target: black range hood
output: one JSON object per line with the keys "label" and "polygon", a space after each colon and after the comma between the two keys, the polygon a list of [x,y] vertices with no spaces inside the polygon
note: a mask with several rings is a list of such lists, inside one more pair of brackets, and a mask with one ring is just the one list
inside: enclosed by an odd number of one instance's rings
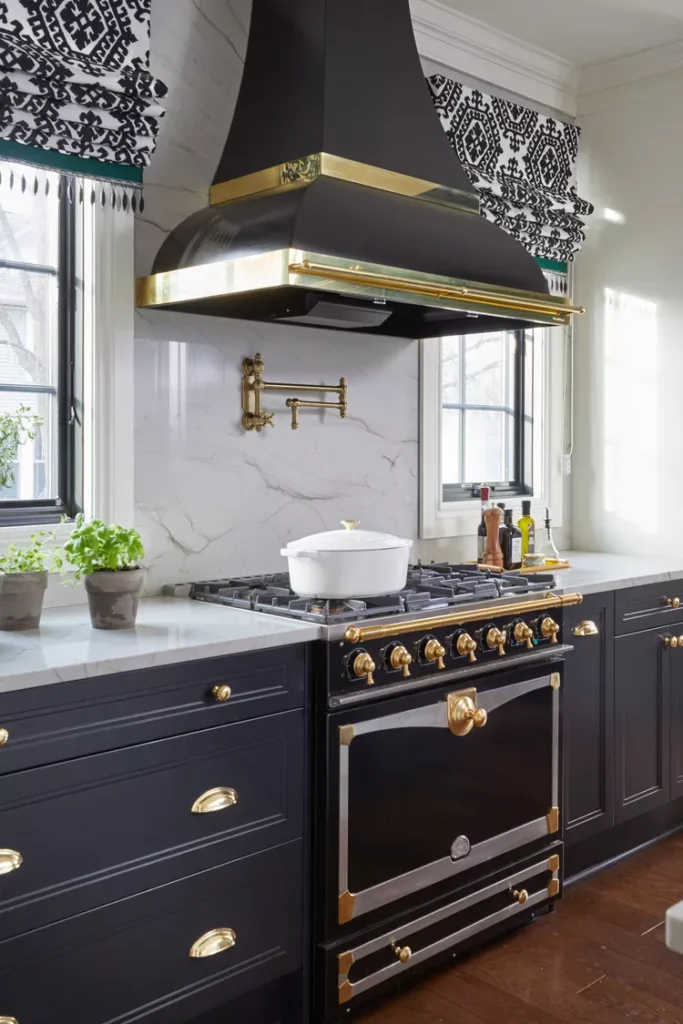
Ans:
{"label": "black range hood", "polygon": [[415,44],[408,0],[253,0],[247,57],[235,115],[211,191],[211,205],[180,224],[163,243],[150,276],[138,282],[138,304],[212,315],[328,327],[412,338],[513,328],[532,323],[566,324],[573,309],[563,299],[550,296],[542,269],[514,238],[479,216],[479,199],[443,132],[428,91]]}

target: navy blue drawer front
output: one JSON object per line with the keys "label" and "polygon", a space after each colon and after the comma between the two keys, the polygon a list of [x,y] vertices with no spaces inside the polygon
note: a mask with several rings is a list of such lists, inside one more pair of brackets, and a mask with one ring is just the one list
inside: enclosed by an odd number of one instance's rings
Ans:
{"label": "navy blue drawer front", "polygon": [[[23,861],[16,870],[0,876],[0,940],[199,871],[298,838],[303,834],[304,711],[298,710],[104,753],[6,776],[0,785],[0,848],[18,852]],[[198,813],[207,806],[221,809]]]}
{"label": "navy blue drawer front", "polygon": [[[0,750],[0,774],[216,725],[303,707],[307,666],[307,645],[300,645],[100,677],[0,694],[0,728],[8,731],[9,739]],[[230,698],[219,702],[213,691],[219,687],[230,687]]]}
{"label": "navy blue drawer front", "polygon": [[674,581],[649,585],[625,588],[615,592],[615,631],[617,635],[629,634],[652,628],[671,629],[678,633],[683,633],[683,580]]}
{"label": "navy blue drawer front", "polygon": [[[144,1019],[147,1024],[180,1024],[296,970],[302,962],[302,842],[298,841],[224,867],[220,867],[0,943],[0,1016],[14,1017],[21,1024],[47,1024],[54,1021],[75,1024],[127,1024]],[[223,945],[228,945],[228,928],[234,933],[234,945],[214,955],[196,959],[189,955],[195,942],[218,928],[223,930]]]}

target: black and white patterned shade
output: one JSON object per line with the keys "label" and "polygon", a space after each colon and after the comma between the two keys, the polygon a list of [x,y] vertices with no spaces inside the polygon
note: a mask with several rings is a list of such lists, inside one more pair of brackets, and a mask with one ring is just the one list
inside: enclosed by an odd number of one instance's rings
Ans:
{"label": "black and white patterned shade", "polygon": [[[159,100],[166,94],[166,86],[149,73],[150,0],[0,0],[0,138],[45,151],[45,166],[51,166],[49,154],[54,152],[110,166],[112,178],[119,168],[142,168],[150,162],[164,110]],[[128,181],[132,175],[121,174]]]}
{"label": "black and white patterned shade", "polygon": [[482,215],[510,233],[535,257],[565,263],[571,261],[582,246],[585,236],[583,220],[593,212],[593,205],[580,197],[576,190],[576,163],[580,128],[510,102],[490,96],[440,75],[434,75],[427,79],[442,126],[481,199]]}

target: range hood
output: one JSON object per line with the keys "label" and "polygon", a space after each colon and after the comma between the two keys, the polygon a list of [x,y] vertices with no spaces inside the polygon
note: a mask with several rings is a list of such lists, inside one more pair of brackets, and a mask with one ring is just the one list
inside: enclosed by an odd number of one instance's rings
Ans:
{"label": "range hood", "polygon": [[479,199],[438,121],[417,53],[408,0],[253,0],[248,50],[237,107],[211,191],[210,206],[181,223],[162,244],[151,275],[138,281],[138,305],[219,316],[333,328],[412,338],[516,328],[530,324],[567,324],[574,309],[563,298],[551,296],[542,270],[517,240],[479,215]]}

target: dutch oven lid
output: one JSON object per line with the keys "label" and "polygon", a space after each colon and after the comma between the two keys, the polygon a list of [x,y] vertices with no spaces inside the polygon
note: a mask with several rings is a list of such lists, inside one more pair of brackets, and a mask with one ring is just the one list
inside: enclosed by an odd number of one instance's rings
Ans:
{"label": "dutch oven lid", "polygon": [[342,520],[343,529],[314,534],[291,542],[287,545],[287,550],[326,551],[366,551],[404,548],[412,546],[412,541],[376,531],[358,530],[359,521]]}

